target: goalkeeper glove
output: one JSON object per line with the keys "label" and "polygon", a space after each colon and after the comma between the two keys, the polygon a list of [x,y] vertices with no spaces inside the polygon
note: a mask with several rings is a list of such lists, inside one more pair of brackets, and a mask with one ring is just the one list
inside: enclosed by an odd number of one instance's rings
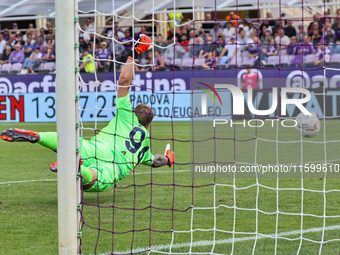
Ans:
{"label": "goalkeeper glove", "polygon": [[167,159],[167,166],[168,164],[170,168],[173,164],[175,159],[175,153],[170,151],[170,144],[167,144],[165,148],[165,152],[164,155]]}

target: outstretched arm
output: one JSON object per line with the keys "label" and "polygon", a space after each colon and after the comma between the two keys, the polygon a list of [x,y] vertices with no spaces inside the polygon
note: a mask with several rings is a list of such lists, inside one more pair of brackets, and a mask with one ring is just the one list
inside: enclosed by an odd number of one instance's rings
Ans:
{"label": "outstretched arm", "polygon": [[118,93],[118,98],[121,98],[127,96],[129,93],[130,86],[132,82],[133,76],[134,60],[130,57],[129,57],[120,74],[118,84],[119,84]]}

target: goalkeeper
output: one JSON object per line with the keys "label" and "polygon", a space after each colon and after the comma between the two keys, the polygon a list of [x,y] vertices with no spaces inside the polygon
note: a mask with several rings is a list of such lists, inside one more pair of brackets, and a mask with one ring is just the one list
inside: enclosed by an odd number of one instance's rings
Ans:
{"label": "goalkeeper", "polygon": [[[148,129],[153,118],[153,113],[152,108],[145,104],[138,104],[133,111],[129,97],[129,90],[133,77],[134,59],[129,57],[119,77],[119,85],[117,98],[117,109],[115,118],[97,135],[90,140],[80,139],[80,153],[82,158],[81,170],[83,189],[89,192],[104,191],[112,187],[118,181],[122,179],[139,164],[148,165],[154,167],[158,167],[166,165],[172,166],[174,159],[174,153],[170,151],[170,144],[166,146],[165,155],[152,155],[150,148],[150,141]],[[23,141],[39,144],[55,151],[57,150],[57,132],[38,132],[12,128],[6,130],[1,133],[1,138],[6,141],[12,142]],[[152,41],[147,35],[141,35],[134,47],[136,57],[142,52],[147,51],[151,46]],[[57,172],[57,162],[53,162],[50,167],[52,171]]]}

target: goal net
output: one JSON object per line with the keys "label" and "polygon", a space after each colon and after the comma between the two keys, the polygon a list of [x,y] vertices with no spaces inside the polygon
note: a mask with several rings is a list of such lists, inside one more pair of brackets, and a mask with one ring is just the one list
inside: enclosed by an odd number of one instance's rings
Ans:
{"label": "goal net", "polygon": [[[112,188],[104,192],[81,192],[81,219],[80,254],[338,254],[340,250],[339,175],[340,171],[339,84],[340,47],[338,43],[340,22],[335,3],[318,1],[310,2],[292,0],[288,3],[280,1],[211,1],[114,1],[110,2],[94,0],[78,10],[80,18],[78,23],[79,41],[79,89],[80,131],[81,139],[88,140],[99,133],[116,115],[118,80],[128,55],[140,34],[148,34],[153,41],[153,49],[134,57],[132,83],[129,95],[133,110],[138,104],[147,104],[153,108],[154,118],[149,130],[151,153],[162,154],[168,142],[176,155],[174,166],[157,168],[140,164],[123,179],[111,184]],[[314,126],[310,127],[311,118],[303,117],[302,124],[296,118],[303,108],[313,113]],[[115,161],[105,162],[97,150],[93,158],[98,166],[103,162],[114,165]],[[124,153],[121,147],[111,144],[112,153]],[[308,138],[308,131],[321,129],[315,136]],[[301,107],[291,100],[305,100]],[[126,141],[131,142],[133,138],[126,136]],[[111,136],[121,135],[117,133],[107,133]]]}

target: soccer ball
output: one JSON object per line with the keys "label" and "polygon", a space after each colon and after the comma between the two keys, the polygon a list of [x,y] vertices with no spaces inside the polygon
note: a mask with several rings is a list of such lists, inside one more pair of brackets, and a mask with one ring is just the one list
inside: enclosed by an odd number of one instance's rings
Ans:
{"label": "soccer ball", "polygon": [[315,112],[312,112],[311,115],[306,115],[303,113],[298,114],[295,119],[297,125],[295,127],[296,131],[303,136],[307,138],[310,138],[315,136],[320,132],[321,126],[320,122]]}

